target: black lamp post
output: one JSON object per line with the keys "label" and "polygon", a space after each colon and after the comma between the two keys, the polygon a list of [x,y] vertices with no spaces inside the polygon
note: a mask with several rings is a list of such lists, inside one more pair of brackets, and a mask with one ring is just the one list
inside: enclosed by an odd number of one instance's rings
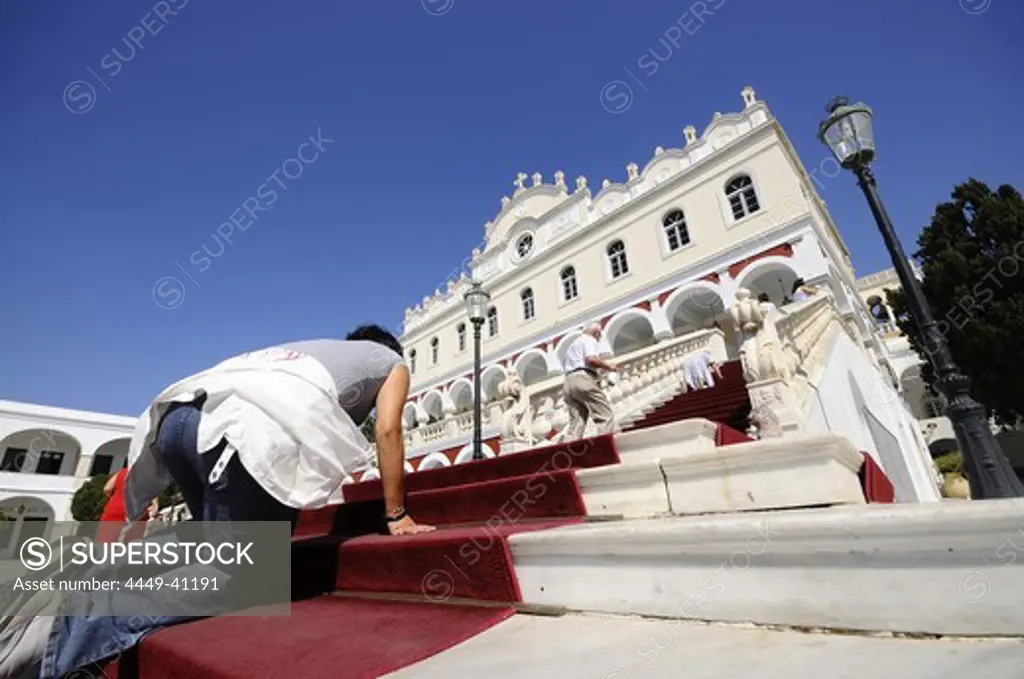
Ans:
{"label": "black lamp post", "polygon": [[862,103],[850,104],[846,97],[836,97],[826,107],[830,117],[820,124],[819,139],[831,149],[841,166],[854,172],[869,204],[904,290],[912,319],[919,328],[924,346],[937,377],[937,386],[947,400],[947,415],[951,421],[962,453],[973,499],[1024,497],[1024,487],[1017,477],[991,431],[984,407],[970,396],[968,378],[955,363],[945,338],[938,328],[919,282],[912,271],[894,228],[878,194],[875,179],[870,169],[875,152],[871,109]]}
{"label": "black lamp post", "polygon": [[487,292],[483,290],[479,282],[474,280],[470,289],[466,292],[465,297],[467,312],[474,329],[474,358],[473,381],[474,419],[473,460],[480,460],[484,458],[482,449],[481,382],[481,327],[485,320],[490,296]]}

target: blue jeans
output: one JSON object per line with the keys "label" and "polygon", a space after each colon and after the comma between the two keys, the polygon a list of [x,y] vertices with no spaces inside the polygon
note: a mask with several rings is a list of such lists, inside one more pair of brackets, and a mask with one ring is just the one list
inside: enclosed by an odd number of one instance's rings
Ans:
{"label": "blue jeans", "polygon": [[[283,505],[266,493],[245,469],[235,454],[216,483],[209,483],[210,473],[227,443],[222,441],[214,450],[201,454],[197,447],[198,429],[202,413],[200,403],[174,405],[163,418],[157,435],[157,451],[184,497],[194,520],[219,521],[290,521],[294,530],[300,511]],[[39,679],[57,679],[76,669],[102,676],[94,664],[115,657],[139,643],[145,636],[165,626],[198,619],[194,616],[56,616],[42,663]]]}

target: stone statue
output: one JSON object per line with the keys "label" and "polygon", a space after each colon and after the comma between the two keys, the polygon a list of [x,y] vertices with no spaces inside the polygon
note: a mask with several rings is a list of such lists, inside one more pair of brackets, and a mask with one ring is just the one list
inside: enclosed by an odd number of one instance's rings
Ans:
{"label": "stone statue", "polygon": [[527,427],[529,410],[527,401],[523,397],[523,385],[520,377],[517,372],[511,371],[499,385],[499,393],[503,400],[503,411],[501,423],[502,437],[506,439],[526,439],[530,436]]}

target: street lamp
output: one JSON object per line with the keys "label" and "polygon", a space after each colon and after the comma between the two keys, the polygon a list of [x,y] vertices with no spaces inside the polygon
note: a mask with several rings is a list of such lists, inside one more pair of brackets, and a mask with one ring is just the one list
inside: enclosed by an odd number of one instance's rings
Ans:
{"label": "street lamp", "polygon": [[474,329],[474,359],[473,382],[474,418],[473,460],[483,460],[482,443],[481,390],[481,328],[486,318],[490,296],[481,286],[479,281],[474,280],[471,287],[465,294],[467,312]]}
{"label": "street lamp", "polygon": [[944,336],[939,330],[919,282],[913,272],[892,224],[879,196],[870,164],[875,155],[875,141],[872,126],[872,110],[862,103],[850,105],[847,97],[836,97],[826,108],[829,118],[820,124],[819,139],[829,147],[842,167],[855,173],[884,240],[905,293],[911,317],[919,329],[924,346],[937,378],[937,386],[947,399],[947,415],[951,421],[962,453],[973,499],[1024,497],[1024,489],[992,433],[984,407],[970,396],[968,378],[955,363]]}

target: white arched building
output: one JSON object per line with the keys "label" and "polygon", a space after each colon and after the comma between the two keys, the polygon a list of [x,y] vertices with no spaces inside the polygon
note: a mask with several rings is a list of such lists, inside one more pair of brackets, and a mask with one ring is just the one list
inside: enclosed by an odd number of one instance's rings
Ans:
{"label": "white arched building", "polygon": [[[552,412],[566,347],[588,320],[602,322],[608,347],[620,361],[699,332],[720,328],[728,358],[736,358],[736,336],[720,322],[742,288],[781,307],[788,302],[797,278],[828,293],[849,342],[862,350],[865,370],[855,391],[844,378],[841,395],[856,409],[886,369],[884,340],[860,295],[849,252],[818,193],[822,175],[834,178],[841,169],[830,159],[809,173],[767,107],[749,86],[743,90],[741,112],[716,115],[701,135],[688,125],[681,148],[656,148],[644,164],[629,163],[622,181],[605,180],[593,190],[582,175],[570,185],[560,170],[549,184],[540,173],[518,175],[512,195],[503,197],[497,214],[484,226],[485,238],[463,268],[405,314],[401,340],[414,378],[406,415],[406,442],[410,459],[443,452],[451,459],[471,438],[473,330],[466,316],[463,296],[475,277],[491,295],[491,307],[482,329],[482,390],[486,409],[485,436],[493,440],[502,432],[502,413],[514,401],[502,398],[498,388],[507,375],[516,373],[529,396],[547,390],[552,403],[532,403],[536,412]],[[863,446],[893,449],[892,441],[874,446],[882,425],[912,459],[902,478],[918,497],[935,495],[930,470],[916,460],[921,439],[907,430],[917,429],[903,413],[866,416],[863,412],[848,420],[863,433]],[[827,428],[829,406],[818,405],[804,415]]]}
{"label": "white arched building", "polygon": [[15,553],[20,544],[31,537],[48,535],[52,521],[72,521],[71,502],[74,492],[90,477],[117,471],[125,465],[135,418],[0,400],[0,510],[7,519],[0,522],[0,557]]}

